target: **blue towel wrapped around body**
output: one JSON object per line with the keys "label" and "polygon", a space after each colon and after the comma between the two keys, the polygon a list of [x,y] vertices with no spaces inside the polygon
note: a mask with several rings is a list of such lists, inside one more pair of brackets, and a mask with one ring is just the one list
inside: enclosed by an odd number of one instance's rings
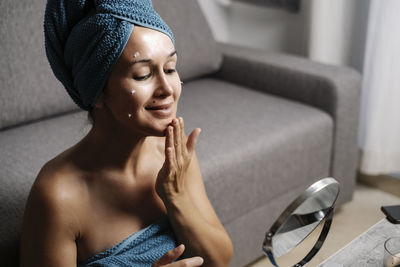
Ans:
{"label": "blue towel wrapped around body", "polygon": [[125,266],[146,267],[150,266],[168,251],[176,247],[175,241],[175,237],[167,216],[165,216],[159,221],[143,229],[127,238],[123,241],[115,246],[105,251],[91,257],[84,262],[78,264],[79,267],[121,267]]}

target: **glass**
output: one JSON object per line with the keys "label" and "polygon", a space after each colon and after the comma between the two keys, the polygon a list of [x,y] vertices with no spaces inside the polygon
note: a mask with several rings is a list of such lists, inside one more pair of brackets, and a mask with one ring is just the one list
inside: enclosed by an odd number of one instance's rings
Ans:
{"label": "glass", "polygon": [[394,237],[387,239],[384,244],[384,251],[383,266],[386,267],[400,267],[400,237]]}

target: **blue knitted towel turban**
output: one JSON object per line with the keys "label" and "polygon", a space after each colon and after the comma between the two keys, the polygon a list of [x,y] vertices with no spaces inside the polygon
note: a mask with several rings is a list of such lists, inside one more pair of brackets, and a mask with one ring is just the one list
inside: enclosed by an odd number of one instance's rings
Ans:
{"label": "blue knitted towel turban", "polygon": [[174,44],[174,38],[170,29],[153,8],[151,0],[48,0],[46,7],[44,21],[45,43],[46,53],[52,69],[55,75],[62,83],[76,104],[84,110],[91,110],[95,104],[110,74],[112,69],[122,52],[132,32],[134,25],[138,25],[160,31],[168,35]]}

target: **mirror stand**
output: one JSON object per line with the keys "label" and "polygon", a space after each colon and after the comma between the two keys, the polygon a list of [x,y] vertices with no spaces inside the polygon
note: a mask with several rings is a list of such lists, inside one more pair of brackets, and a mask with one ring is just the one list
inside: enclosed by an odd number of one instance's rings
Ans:
{"label": "mirror stand", "polygon": [[[299,262],[296,264],[292,266],[294,267],[301,267],[305,265],[307,263],[317,254],[325,240],[327,236],[332,223],[333,217],[333,208],[332,206],[327,213],[323,227],[321,232],[316,243],[315,244],[308,254]],[[271,263],[276,267],[278,267],[278,266],[272,252],[272,247],[271,240],[272,242],[271,234],[267,232],[266,237],[262,248],[264,253],[267,255]],[[270,240],[269,242],[267,241]]]}
{"label": "mirror stand", "polygon": [[277,220],[266,234],[263,244],[262,250],[268,257],[273,266],[278,267],[276,258],[286,254],[292,250],[305,240],[311,233],[315,233],[315,239],[318,233],[315,229],[317,228],[321,229],[317,239],[311,249],[304,258],[292,266],[294,267],[301,267],[308,263],[318,252],[322,246],[327,236],[332,223],[333,217],[334,205],[339,193],[339,185],[334,178],[329,177],[320,180],[311,185],[308,189],[290,204],[285,211],[281,214]]}

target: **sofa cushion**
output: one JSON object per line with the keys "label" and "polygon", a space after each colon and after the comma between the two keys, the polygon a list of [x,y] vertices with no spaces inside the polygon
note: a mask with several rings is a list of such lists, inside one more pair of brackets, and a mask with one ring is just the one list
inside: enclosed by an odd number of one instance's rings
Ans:
{"label": "sofa cushion", "polygon": [[15,1],[13,0],[2,0],[0,7],[0,82],[0,129],[9,126],[76,109],[77,107],[70,98],[61,84],[55,77],[50,68],[45,55],[43,29],[43,17],[46,0],[39,0],[34,3],[28,0]]}
{"label": "sofa cushion", "polygon": [[208,191],[209,198],[215,205],[216,210],[221,220],[225,224],[255,208],[259,207],[292,189],[301,186],[310,184],[317,179],[329,176],[329,172],[332,144],[333,123],[331,117],[326,113],[316,108],[297,102],[269,95],[240,86],[214,79],[203,79],[184,85],[179,109],[185,121],[187,135],[195,126],[203,129],[199,137],[197,152],[203,175]]}
{"label": "sofa cushion", "polygon": [[222,55],[219,47],[214,40],[211,30],[202,12],[197,0],[153,0],[153,6],[172,30],[175,36],[176,44],[176,48],[179,54],[177,68],[179,72],[181,79],[185,81],[217,71],[222,63]]}

